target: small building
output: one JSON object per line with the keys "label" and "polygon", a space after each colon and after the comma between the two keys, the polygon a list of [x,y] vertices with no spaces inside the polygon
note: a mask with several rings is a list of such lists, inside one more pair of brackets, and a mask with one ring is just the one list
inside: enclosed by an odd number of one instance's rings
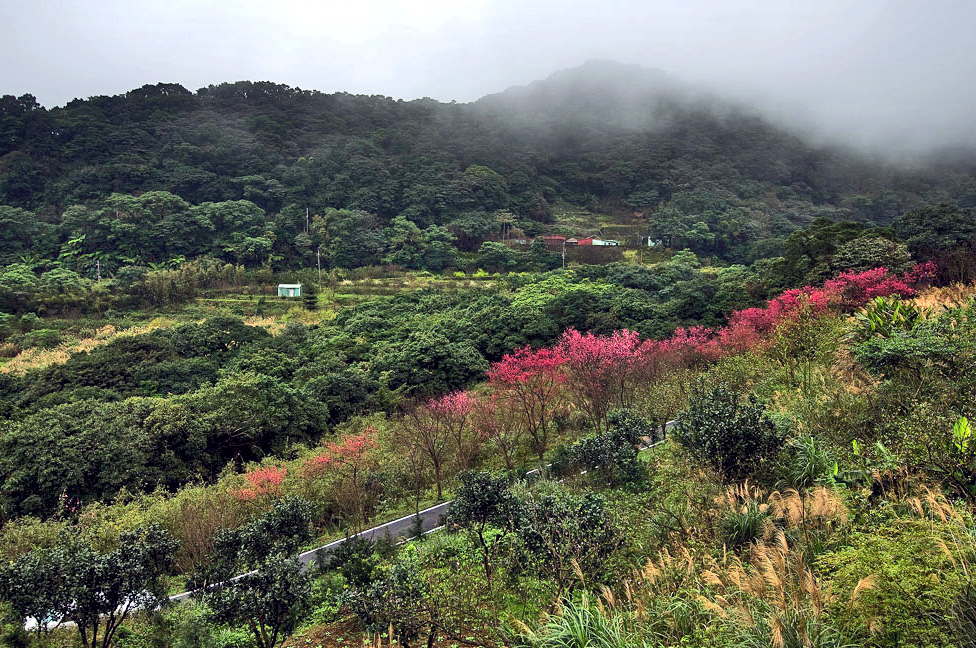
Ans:
{"label": "small building", "polygon": [[620,245],[619,241],[615,240],[607,240],[593,239],[592,245],[599,246],[618,246]]}
{"label": "small building", "polygon": [[577,246],[591,246],[597,244],[596,239],[589,237],[585,238],[579,238],[577,242]]}
{"label": "small building", "polygon": [[575,238],[570,238],[565,240],[565,245],[568,246],[577,246],[579,241]]}
{"label": "small building", "polygon": [[278,284],[278,294],[279,297],[301,297],[301,283],[297,284]]}
{"label": "small building", "polygon": [[554,251],[561,251],[566,241],[566,237],[558,235],[544,235],[542,238],[549,250]]}

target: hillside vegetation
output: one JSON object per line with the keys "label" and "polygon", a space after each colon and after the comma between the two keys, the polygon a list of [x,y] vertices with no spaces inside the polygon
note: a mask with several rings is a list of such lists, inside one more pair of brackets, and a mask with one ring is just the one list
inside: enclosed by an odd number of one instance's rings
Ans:
{"label": "hillside vegetation", "polygon": [[[0,101],[0,643],[25,648],[257,648],[366,645],[449,647],[964,647],[976,645],[976,447],[972,424],[976,399],[976,184],[964,165],[908,172],[842,150],[816,147],[744,110],[650,70],[597,62],[464,105],[310,92],[264,83],[222,84],[193,93],[167,84],[44,110],[25,97]],[[304,572],[297,553],[452,499],[443,528],[426,536],[347,541]],[[617,248],[559,250],[534,236],[545,233],[617,236]],[[275,284],[301,282],[301,298],[276,298]]]}
{"label": "hillside vegetation", "polygon": [[24,253],[93,276],[97,259],[105,272],[207,254],[238,263],[289,268],[313,264],[318,251],[326,268],[387,263],[438,270],[454,264],[453,251],[474,252],[485,240],[544,233],[552,227],[553,205],[568,203],[631,222],[638,212],[641,232],[672,247],[741,263],[769,255],[791,232],[824,217],[884,226],[913,208],[944,202],[972,208],[976,195],[972,169],[959,161],[931,171],[904,171],[846,150],[813,146],[746,109],[686,87],[665,75],[640,68],[595,62],[467,105],[321,93],[264,82],[218,84],[193,92],[176,85],[147,86],[122,95],[73,101],[63,107],[44,109],[28,95],[0,99],[0,199],[5,236],[0,261],[12,262]]}

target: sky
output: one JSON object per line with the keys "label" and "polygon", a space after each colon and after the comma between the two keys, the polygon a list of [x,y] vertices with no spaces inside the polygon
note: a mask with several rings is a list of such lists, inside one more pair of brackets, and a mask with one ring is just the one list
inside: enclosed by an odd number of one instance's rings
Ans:
{"label": "sky", "polygon": [[537,0],[275,0],[86,0],[0,0],[0,94],[31,94],[48,107],[95,95],[120,93],[153,82],[177,82],[192,90],[222,81],[267,80],[310,89],[465,102],[598,58],[655,67],[683,80],[754,105],[764,112],[820,135],[858,145],[912,149],[959,144],[976,146],[976,0],[587,0],[542,2]]}

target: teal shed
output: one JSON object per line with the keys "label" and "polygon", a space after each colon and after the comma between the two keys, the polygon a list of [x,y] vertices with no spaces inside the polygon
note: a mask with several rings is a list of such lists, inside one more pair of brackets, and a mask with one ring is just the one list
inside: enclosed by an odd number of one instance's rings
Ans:
{"label": "teal shed", "polygon": [[301,297],[301,284],[278,284],[278,297]]}

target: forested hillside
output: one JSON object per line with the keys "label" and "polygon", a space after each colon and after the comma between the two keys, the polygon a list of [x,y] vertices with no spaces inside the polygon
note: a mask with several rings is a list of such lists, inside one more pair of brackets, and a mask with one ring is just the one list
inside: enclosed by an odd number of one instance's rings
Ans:
{"label": "forested hillside", "polygon": [[[96,256],[108,270],[210,253],[239,264],[297,267],[323,257],[326,267],[378,264],[424,265],[402,248],[440,249],[426,261],[435,271],[455,263],[451,250],[474,251],[485,241],[521,233],[530,237],[551,230],[563,205],[578,206],[623,222],[640,223],[640,232],[671,247],[739,262],[767,256],[786,235],[820,217],[883,225],[915,207],[943,202],[970,208],[976,201],[976,182],[962,161],[943,165],[937,173],[899,169],[847,150],[812,145],[747,110],[646,69],[596,62],[469,104],[321,93],[264,82],[223,83],[193,92],[173,84],[151,85],[113,97],[99,96],[46,110],[27,95],[0,99],[0,199],[5,236],[0,255],[9,263],[25,252],[45,259],[72,262],[87,274]],[[305,212],[320,220],[310,228]],[[347,249],[332,249],[340,239]]]}
{"label": "forested hillside", "polygon": [[[28,96],[0,99],[0,646],[42,648],[337,648],[341,646],[532,648],[850,648],[967,648],[976,644],[976,448],[971,421],[976,412],[976,170],[964,153],[909,170],[838,147],[816,145],[747,109],[643,67],[592,63],[467,104],[318,93],[267,83],[220,84],[195,91],[164,84],[45,110]],[[356,533],[394,520],[395,536],[364,541]],[[300,284],[299,296],[276,295],[277,283]]]}

